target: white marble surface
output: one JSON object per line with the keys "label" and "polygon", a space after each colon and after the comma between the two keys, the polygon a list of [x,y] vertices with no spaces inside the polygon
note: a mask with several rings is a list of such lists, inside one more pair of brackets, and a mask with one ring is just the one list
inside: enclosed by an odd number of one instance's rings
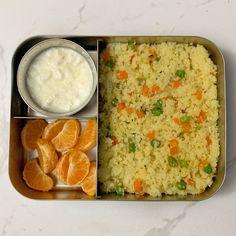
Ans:
{"label": "white marble surface", "polygon": [[[107,0],[94,1],[90,0],[66,0],[42,0],[38,1],[24,0],[0,0],[0,105],[1,109],[0,116],[0,236],[13,235],[91,235],[166,236],[178,236],[223,235],[232,236],[236,235],[236,153],[235,149],[236,131],[236,38],[235,22],[236,18],[236,1],[230,0],[198,0],[194,1],[188,0],[139,0],[135,1],[121,0],[117,1]],[[187,202],[91,202],[69,201],[37,201],[26,199],[16,192],[9,181],[8,172],[9,109],[10,105],[11,58],[15,49],[26,37],[46,34],[103,35],[133,34],[140,35],[197,35],[206,37],[213,41],[222,49],[226,62],[226,69],[228,113],[227,176],[225,183],[220,191],[209,200],[195,203]]]}

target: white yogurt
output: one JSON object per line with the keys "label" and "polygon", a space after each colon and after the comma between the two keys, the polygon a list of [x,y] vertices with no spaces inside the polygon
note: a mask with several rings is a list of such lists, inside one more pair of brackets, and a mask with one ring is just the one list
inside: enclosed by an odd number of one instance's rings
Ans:
{"label": "white yogurt", "polygon": [[90,95],[93,84],[93,77],[91,69],[88,63],[84,57],[72,49],[60,47],[54,47],[43,52],[36,57],[30,66],[27,75],[27,86],[32,99],[42,108],[48,111],[59,113],[72,111],[80,106]]}

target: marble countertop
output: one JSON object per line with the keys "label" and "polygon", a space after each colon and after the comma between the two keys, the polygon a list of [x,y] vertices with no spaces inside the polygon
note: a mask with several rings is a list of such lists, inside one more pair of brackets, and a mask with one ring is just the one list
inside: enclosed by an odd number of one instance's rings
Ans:
{"label": "marble countertop", "polygon": [[[137,0],[129,1],[121,0],[117,1],[105,0],[96,1],[88,0],[73,0],[69,1],[43,0],[39,1],[23,0],[0,0],[0,7],[0,145],[0,236],[13,235],[74,235],[91,236],[95,235],[160,236],[178,236],[223,235],[232,236],[236,235],[236,153],[235,148],[236,128],[236,32],[234,25],[236,18],[236,1],[230,0],[197,0],[193,1],[175,0]],[[194,35],[206,37],[216,43],[222,51],[226,60],[228,142],[227,147],[227,175],[224,185],[218,193],[208,200],[200,202],[108,202],[54,201],[36,201],[25,198],[16,191],[11,184],[8,175],[8,157],[9,117],[11,78],[11,59],[15,49],[23,40],[31,36],[44,34],[51,35],[170,35]]]}

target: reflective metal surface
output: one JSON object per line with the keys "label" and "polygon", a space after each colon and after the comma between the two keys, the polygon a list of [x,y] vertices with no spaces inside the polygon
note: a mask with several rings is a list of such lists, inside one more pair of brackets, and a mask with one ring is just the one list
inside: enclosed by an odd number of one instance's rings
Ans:
{"label": "reflective metal surface", "polygon": [[[207,199],[215,194],[220,188],[224,181],[226,170],[226,106],[225,75],[225,69],[223,56],[215,44],[205,38],[192,36],[108,36],[85,36],[36,36],[25,41],[17,48],[12,61],[12,86],[11,109],[10,132],[10,142],[9,173],[11,181],[18,192],[27,197],[35,199],[52,199],[56,200],[65,199],[69,200],[73,199],[82,200],[120,200],[159,201],[172,200],[181,201],[185,200],[196,201]],[[18,92],[16,82],[16,74],[19,63],[21,59],[28,49],[37,43],[49,38],[65,38],[77,43],[87,50],[92,57],[97,67],[99,67],[98,56],[100,50],[105,47],[106,43],[111,42],[127,42],[134,41],[137,43],[150,43],[173,42],[199,44],[203,45],[208,51],[212,60],[217,67],[217,94],[220,105],[219,110],[219,118],[218,122],[220,143],[220,153],[216,176],[215,176],[213,185],[202,193],[197,195],[177,196],[171,196],[163,195],[162,197],[154,198],[146,195],[142,196],[127,194],[123,197],[118,197],[114,194],[106,194],[100,193],[95,197],[91,198],[84,194],[80,189],[76,190],[65,188],[62,186],[49,192],[38,192],[27,187],[22,178],[22,171],[27,157],[21,144],[20,137],[20,133],[27,119],[32,118],[38,118],[43,116],[42,114],[33,112],[24,102]],[[98,117],[98,91],[96,91],[91,101],[84,109],[69,118],[87,119],[91,117]],[[46,119],[55,117],[44,116]]]}

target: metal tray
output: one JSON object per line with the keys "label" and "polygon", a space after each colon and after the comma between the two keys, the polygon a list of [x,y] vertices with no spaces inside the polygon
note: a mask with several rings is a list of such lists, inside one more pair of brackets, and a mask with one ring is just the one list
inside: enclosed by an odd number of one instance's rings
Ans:
{"label": "metal tray", "polygon": [[[164,200],[192,200],[197,201],[206,199],[214,195],[220,188],[223,184],[226,172],[226,110],[225,71],[224,60],[220,51],[214,43],[205,38],[193,36],[36,36],[25,40],[20,44],[13,55],[12,64],[12,80],[11,103],[10,126],[9,165],[9,173],[10,179],[13,185],[18,192],[25,196],[33,199],[60,200],[64,199],[87,200]],[[31,110],[23,101],[19,94],[16,83],[16,75],[18,66],[21,59],[28,49],[39,42],[51,38],[64,38],[76,42],[86,49],[93,59],[98,70],[99,64],[99,52],[108,42],[127,42],[134,41],[137,43],[152,43],[171,42],[201,44],[209,51],[212,60],[216,65],[218,70],[217,77],[217,91],[218,99],[220,104],[218,125],[220,138],[220,153],[216,175],[213,183],[211,187],[206,189],[206,191],[198,195],[193,195],[181,196],[175,195],[171,196],[165,195],[161,197],[140,196],[126,193],[124,197],[119,197],[114,194],[105,194],[99,192],[99,186],[97,181],[97,193],[95,197],[90,197],[83,193],[79,186],[75,188],[69,188],[65,185],[57,184],[52,191],[46,192],[41,192],[29,189],[22,178],[22,172],[27,156],[22,147],[20,137],[20,133],[27,119],[32,119],[43,118],[49,120],[58,118],[56,117],[46,117]],[[95,117],[98,119],[98,87],[90,103],[81,111],[73,116],[63,118],[73,118],[78,119],[84,122],[90,118]],[[93,159],[98,159],[96,147],[93,151]]]}

